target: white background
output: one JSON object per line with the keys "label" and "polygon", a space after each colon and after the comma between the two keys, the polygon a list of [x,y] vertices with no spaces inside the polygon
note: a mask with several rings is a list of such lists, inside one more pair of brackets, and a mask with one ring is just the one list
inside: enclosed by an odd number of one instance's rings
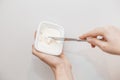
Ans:
{"label": "white background", "polygon": [[[54,78],[53,74],[49,67],[37,58],[31,54],[31,46],[33,43],[33,36],[35,29],[37,29],[39,22],[45,20],[50,21],[58,24],[63,26],[65,29],[65,33],[66,37],[77,37],[84,33],[97,27],[112,25],[120,27],[120,1],[118,0],[0,0],[0,80],[53,80]],[[73,67],[73,71],[74,79],[77,80],[120,80],[120,57],[103,53],[102,51],[96,48],[97,49],[92,49],[89,44],[85,43],[69,42],[65,42],[65,46],[64,51],[65,55],[67,56]]]}

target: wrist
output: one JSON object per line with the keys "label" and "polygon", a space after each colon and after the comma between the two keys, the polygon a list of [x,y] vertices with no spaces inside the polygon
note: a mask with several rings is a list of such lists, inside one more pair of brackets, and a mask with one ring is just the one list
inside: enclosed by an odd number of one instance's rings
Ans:
{"label": "wrist", "polygon": [[56,71],[60,69],[67,69],[71,70],[72,68],[71,64],[61,63],[57,65],[56,65],[53,70]]}
{"label": "wrist", "polygon": [[53,70],[56,80],[73,80],[72,71],[71,66],[69,65],[63,64],[59,64],[61,65],[57,65],[55,69]]}
{"label": "wrist", "polygon": [[61,65],[57,67],[56,68],[56,69],[54,73],[55,75],[55,79],[58,80],[70,80],[69,77],[67,67],[66,69],[65,65]]}

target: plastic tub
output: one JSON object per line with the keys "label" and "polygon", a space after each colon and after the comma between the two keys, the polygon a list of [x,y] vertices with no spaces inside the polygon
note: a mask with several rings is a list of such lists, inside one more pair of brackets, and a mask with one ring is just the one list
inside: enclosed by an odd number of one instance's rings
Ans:
{"label": "plastic tub", "polygon": [[61,26],[54,23],[48,22],[49,21],[45,21],[41,22],[37,30],[36,35],[35,41],[34,46],[35,44],[35,49],[45,54],[56,55],[60,55],[62,53],[63,45],[64,41],[56,41],[52,39],[49,38],[52,37],[64,37],[64,28]]}

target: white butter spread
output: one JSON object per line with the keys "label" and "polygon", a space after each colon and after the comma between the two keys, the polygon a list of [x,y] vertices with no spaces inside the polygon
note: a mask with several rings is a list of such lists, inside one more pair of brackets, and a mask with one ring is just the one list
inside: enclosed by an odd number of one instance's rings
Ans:
{"label": "white butter spread", "polygon": [[52,28],[46,28],[40,31],[40,40],[41,42],[46,44],[47,45],[55,45],[60,43],[60,41],[55,40],[49,37],[61,37],[60,34],[61,33],[57,30]]}

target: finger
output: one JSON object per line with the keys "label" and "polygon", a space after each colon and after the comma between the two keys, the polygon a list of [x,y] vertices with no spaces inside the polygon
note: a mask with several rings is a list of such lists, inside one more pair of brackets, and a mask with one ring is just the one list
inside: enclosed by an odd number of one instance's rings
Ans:
{"label": "finger", "polygon": [[36,30],[34,34],[34,40],[36,37],[36,32],[37,34]]}
{"label": "finger", "polygon": [[32,46],[32,50],[33,54],[43,61],[49,65],[53,65],[51,64],[51,60],[57,59],[55,57],[57,56],[53,56],[51,55],[45,54],[36,50],[34,47],[35,46]]}
{"label": "finger", "polygon": [[38,51],[34,48],[34,45],[32,45],[32,51],[33,55],[34,55],[43,60],[45,56],[46,55]]}
{"label": "finger", "polygon": [[62,50],[61,54],[58,56],[63,59],[65,58],[65,56],[63,50]]}
{"label": "finger", "polygon": [[93,44],[90,45],[92,46],[90,47],[95,48],[95,45]]}
{"label": "finger", "polygon": [[[33,55],[34,55],[43,60],[45,55],[41,52],[36,50],[34,47],[34,45],[32,45],[32,51]],[[36,37],[36,35],[37,31],[35,31],[34,36],[34,40]]]}
{"label": "finger", "polygon": [[91,37],[87,38],[87,41],[91,44],[97,46],[102,49],[105,47],[103,46],[107,46],[107,43],[105,41],[99,40],[95,38],[89,38]]}
{"label": "finger", "polygon": [[88,37],[96,37],[102,35],[100,36],[104,36],[105,31],[104,30],[103,28],[97,28],[87,33],[82,35],[81,37],[80,35],[80,39],[86,39]]}
{"label": "finger", "polygon": [[68,60],[63,51],[62,49],[62,52],[60,56],[60,58],[64,60],[64,62],[68,63]]}
{"label": "finger", "polygon": [[64,54],[63,49],[62,50],[62,51],[60,55],[60,56]]}

